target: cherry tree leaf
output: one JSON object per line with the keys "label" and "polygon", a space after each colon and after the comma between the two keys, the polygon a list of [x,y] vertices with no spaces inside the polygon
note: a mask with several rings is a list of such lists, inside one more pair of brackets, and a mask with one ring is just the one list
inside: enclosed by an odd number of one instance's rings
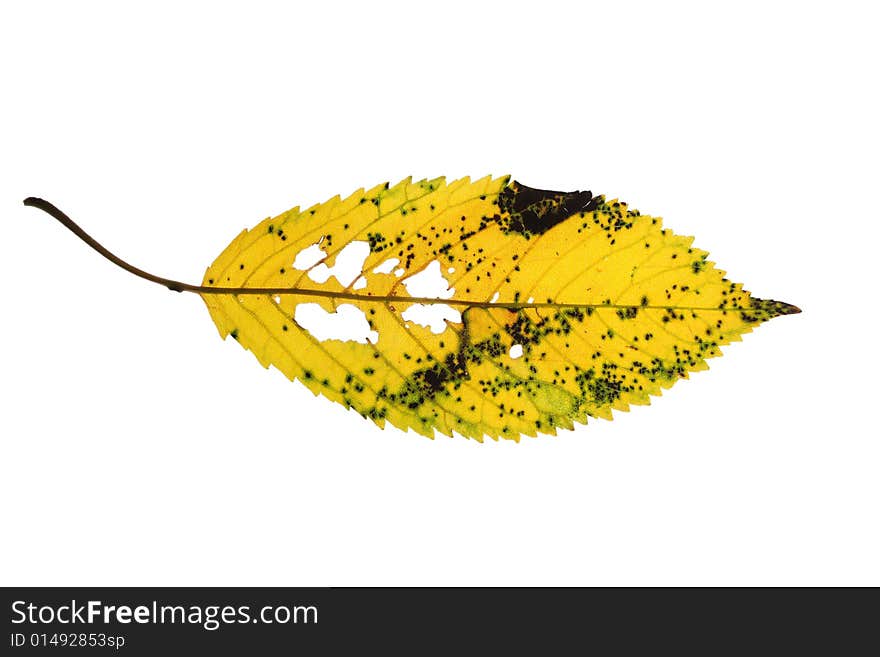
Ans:
{"label": "cherry tree leaf", "polygon": [[273,366],[316,393],[351,409],[383,428],[387,423],[428,436],[457,434],[479,440],[550,434],[645,403],[721,354],[720,348],[773,317],[801,312],[791,304],[756,298],[725,276],[692,241],[663,227],[660,218],[640,214],[625,203],[589,193],[536,190],[504,177],[479,179],[402,181],[392,186],[385,184],[273,217],[238,235],[206,271],[202,285],[190,285],[148,274],[107,251],[54,206],[37,198],[25,201],[49,212],[105,256],[131,272],[175,290],[200,293],[222,337],[232,336],[265,367]]}

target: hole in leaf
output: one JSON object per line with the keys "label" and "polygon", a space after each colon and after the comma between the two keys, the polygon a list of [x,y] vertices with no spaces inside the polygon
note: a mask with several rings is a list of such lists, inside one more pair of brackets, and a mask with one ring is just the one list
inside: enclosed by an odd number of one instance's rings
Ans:
{"label": "hole in leaf", "polygon": [[448,282],[443,276],[440,269],[440,263],[435,259],[422,271],[407,278],[404,282],[407,291],[410,296],[418,297],[447,299],[453,295],[454,290],[448,288]]}
{"label": "hole in leaf", "polygon": [[292,265],[293,268],[300,270],[306,270],[312,267],[328,255],[322,250],[318,244],[313,244],[298,253]]}
{"label": "hole in leaf", "polygon": [[447,304],[413,304],[400,314],[406,321],[411,321],[424,327],[430,328],[433,333],[438,334],[443,333],[447,327],[447,321],[461,323],[461,313]]}
{"label": "hole in leaf", "polygon": [[367,287],[367,281],[364,276],[360,276],[354,283],[352,287],[356,290],[362,289]]}
{"label": "hole in leaf", "polygon": [[368,342],[376,344],[379,336],[377,332],[370,329],[365,313],[355,306],[348,304],[342,304],[338,307],[336,312],[330,313],[324,310],[319,304],[313,303],[297,304],[294,316],[296,322],[319,340],[337,340],[358,342],[364,344]]}
{"label": "hole in leaf", "polygon": [[335,276],[341,285],[348,287],[362,272],[363,265],[370,252],[369,243],[361,241],[355,241],[348,244],[336,255],[333,267],[328,267],[325,262],[318,265],[309,271],[308,276],[317,283],[325,283],[331,276]]}
{"label": "hole in leaf", "polygon": [[523,348],[521,344],[515,344],[510,348],[509,355],[511,358],[516,359],[521,357],[523,353]]}
{"label": "hole in leaf", "polygon": [[378,273],[387,274],[391,273],[397,264],[399,264],[399,259],[395,258],[391,258],[386,260],[379,265],[373,269],[373,273]]}

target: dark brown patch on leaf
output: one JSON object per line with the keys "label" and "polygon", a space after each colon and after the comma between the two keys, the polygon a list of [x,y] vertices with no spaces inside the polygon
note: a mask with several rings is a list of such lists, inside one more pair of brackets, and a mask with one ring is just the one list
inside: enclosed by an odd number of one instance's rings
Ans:
{"label": "dark brown patch on leaf", "polygon": [[565,192],[534,189],[514,181],[502,190],[498,198],[498,204],[501,211],[508,216],[495,218],[506,231],[518,232],[527,235],[541,234],[575,214],[594,210],[599,205],[590,191]]}

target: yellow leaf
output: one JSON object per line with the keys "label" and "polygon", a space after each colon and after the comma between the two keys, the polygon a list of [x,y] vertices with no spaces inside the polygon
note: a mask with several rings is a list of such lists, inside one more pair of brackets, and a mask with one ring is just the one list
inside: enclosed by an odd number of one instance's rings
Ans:
{"label": "yellow leaf", "polygon": [[[201,287],[173,281],[140,271],[104,249],[54,206],[37,198],[25,201],[49,212],[105,256],[135,274],[176,290],[200,293],[222,337],[231,335],[265,367],[272,365],[316,393],[349,407],[382,427],[387,423],[426,435],[457,433],[477,440],[549,433],[642,404],[721,353],[719,348],[772,317],[801,311],[786,303],[756,299],[707,260],[707,253],[691,246],[692,240],[662,228],[661,221],[590,193],[535,190],[504,178],[486,177],[475,181],[435,179],[378,186],[301,210],[297,207],[239,234],[207,270]],[[309,323],[316,317],[343,326],[339,335],[321,336]]]}
{"label": "yellow leaf", "polygon": [[[401,182],[390,188],[386,185],[271,218],[238,237],[206,271],[204,286],[277,288],[283,295],[202,295],[222,335],[231,334],[265,366],[274,365],[287,376],[375,421],[428,435],[457,433],[477,439],[552,433],[592,417],[611,418],[611,410],[650,402],[648,397],[705,365],[705,359],[720,354],[719,348],[768,318],[797,311],[792,305],[756,300],[706,260],[707,253],[691,247],[692,240],[663,229],[659,220],[628,209],[626,204],[583,193],[546,192],[488,177],[478,180]],[[362,311],[376,340],[320,340],[298,324],[294,314],[299,303],[318,302],[329,313],[345,302]],[[365,242],[370,248],[355,276],[317,282],[308,275],[316,266],[333,267],[336,257],[354,242]],[[446,304],[460,316],[439,334],[403,319],[411,304]],[[405,283],[437,262],[453,292],[449,298],[411,298]],[[292,267],[298,253],[316,244],[324,252],[320,262],[305,271]],[[380,266],[393,257],[397,274]]]}

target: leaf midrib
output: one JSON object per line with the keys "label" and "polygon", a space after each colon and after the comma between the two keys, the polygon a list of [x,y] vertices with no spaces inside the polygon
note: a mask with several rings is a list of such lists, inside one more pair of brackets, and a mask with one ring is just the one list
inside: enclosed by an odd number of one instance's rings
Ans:
{"label": "leaf midrib", "polygon": [[419,297],[404,295],[376,295],[309,289],[302,289],[283,287],[255,287],[251,288],[231,287],[193,286],[189,291],[201,294],[258,295],[293,295],[368,302],[385,303],[403,302],[425,304],[440,304],[483,308],[514,309],[539,308],[557,308],[628,309],[633,308],[649,310],[734,311],[751,309],[746,307],[729,307],[725,308],[693,306],[624,304],[562,302],[492,302],[462,299],[433,297]]}

